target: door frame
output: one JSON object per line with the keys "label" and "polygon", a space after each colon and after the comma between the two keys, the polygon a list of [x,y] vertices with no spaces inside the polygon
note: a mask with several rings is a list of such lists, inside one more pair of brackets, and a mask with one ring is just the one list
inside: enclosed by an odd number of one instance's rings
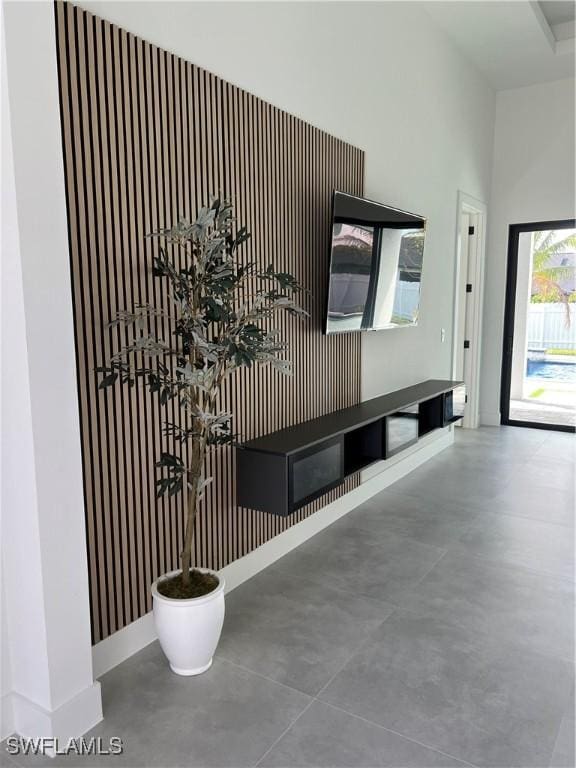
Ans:
{"label": "door frame", "polygon": [[[459,336],[458,327],[460,304],[459,288],[462,266],[462,237],[468,238],[468,274],[472,289],[467,300],[472,302],[466,315],[470,321],[470,327],[466,332],[471,343],[470,350],[470,380],[467,384],[467,404],[462,422],[463,428],[477,428],[479,424],[481,355],[486,235],[487,205],[482,201],[459,190],[457,200],[456,248],[453,296],[452,379],[456,379],[458,353],[457,344]],[[475,231],[473,235],[462,231],[461,223],[463,214],[475,215]]]}
{"label": "door frame", "polygon": [[530,222],[519,224],[513,224],[509,226],[506,281],[504,325],[503,332],[501,378],[500,403],[501,425],[541,429],[572,433],[576,432],[576,428],[568,425],[561,425],[515,420],[510,420],[510,397],[512,378],[512,359],[514,335],[515,313],[518,264],[518,253],[519,237],[521,233],[544,230],[565,229],[576,229],[576,219],[565,219],[552,221]]}

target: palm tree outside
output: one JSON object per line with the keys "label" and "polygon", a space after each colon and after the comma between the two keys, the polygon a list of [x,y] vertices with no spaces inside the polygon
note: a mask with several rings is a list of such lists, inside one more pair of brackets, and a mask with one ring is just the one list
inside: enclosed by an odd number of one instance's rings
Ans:
{"label": "palm tree outside", "polygon": [[576,232],[571,231],[569,235],[564,235],[563,231],[551,230],[533,232],[532,255],[532,301],[548,303],[563,303],[565,310],[565,326],[569,327],[571,322],[570,297],[574,296],[576,268],[574,261],[576,253]]}

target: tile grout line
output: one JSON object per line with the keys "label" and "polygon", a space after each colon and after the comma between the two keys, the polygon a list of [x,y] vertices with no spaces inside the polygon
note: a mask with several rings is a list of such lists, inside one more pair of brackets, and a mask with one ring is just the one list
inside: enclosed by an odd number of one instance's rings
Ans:
{"label": "tile grout line", "polygon": [[293,692],[310,697],[313,701],[321,693],[344,668],[354,655],[359,652],[370,639],[373,633],[379,629],[396,611],[400,607],[389,602],[388,605],[391,609],[390,613],[361,641],[350,653],[336,671],[329,679],[315,694],[309,693],[269,677],[262,673],[229,659],[224,656],[220,656],[220,660],[232,665],[248,673],[253,674],[260,678],[285,688]]}
{"label": "tile grout line", "polygon": [[[363,646],[369,641],[370,637],[373,633],[371,632],[348,656],[326,683],[313,695],[308,703],[295,719],[282,733],[263,755],[259,759],[255,764],[253,768],[258,768],[266,757],[291,729],[312,705],[316,702],[322,705],[326,705],[326,702],[322,701],[318,697],[344,668],[356,653],[360,652]],[[390,614],[384,618],[382,622],[378,625],[378,630],[396,611],[398,606],[393,606]],[[294,691],[302,692],[281,683],[277,683]],[[276,682],[265,676],[261,677],[272,682]],[[235,665],[247,671],[252,671],[238,665]],[[346,712],[347,715],[352,715]]]}
{"label": "tile grout line", "polygon": [[454,554],[459,554],[463,556],[470,556],[484,563],[489,566],[498,567],[504,567],[517,568],[525,571],[534,576],[542,578],[555,580],[576,588],[576,572],[573,578],[556,574],[549,571],[537,570],[523,564],[509,560],[498,559],[492,559],[486,556],[472,552],[467,551],[464,547],[460,549],[456,547],[449,551]]}
{"label": "tile grout line", "polygon": [[[553,661],[558,661],[573,667],[575,662],[573,658],[566,657],[552,652],[546,652],[540,649],[533,649],[522,645],[517,641],[506,641],[509,646],[523,650],[527,653]],[[459,625],[454,623],[449,619],[445,617],[440,618],[424,615],[419,612],[417,607],[402,605],[398,609],[414,618],[421,618],[434,621],[439,624],[448,627],[456,627]]]}
{"label": "tile grout line", "polygon": [[8,763],[10,766],[14,766],[14,768],[20,768],[20,763],[15,760],[12,755],[11,755],[4,749],[3,754],[4,752],[4,758],[8,760]]}
{"label": "tile grout line", "polygon": [[[315,701],[323,705],[330,707],[347,715],[358,719],[366,723],[403,738],[424,748],[429,749],[437,753],[458,761],[471,768],[478,768],[472,764],[468,762],[411,738],[401,733],[388,728],[332,704],[324,700],[319,698],[332,682],[344,669],[353,657],[355,655],[360,652],[370,639],[368,636],[348,657],[340,667],[314,696],[313,700],[306,709]],[[401,606],[395,605],[393,609],[377,628],[380,629],[389,619],[395,615],[398,610],[401,610]],[[437,561],[433,565],[430,569],[414,586],[420,583],[446,555],[448,551],[444,551]]]}
{"label": "tile grout line", "polygon": [[[413,535],[404,533],[399,533],[395,530],[387,531],[383,529],[382,533],[391,533],[397,536],[410,539],[410,540],[428,547],[433,547],[440,550],[444,549],[448,550],[450,546],[453,542],[447,542],[441,545],[423,541],[414,537]],[[473,512],[471,516],[462,519],[462,523],[467,526],[463,534],[464,535],[472,524],[476,522],[482,515],[482,511]],[[363,531],[369,534],[374,534],[374,530],[362,527],[362,521],[359,521],[354,527]]]}
{"label": "tile grout line", "polygon": [[[566,523],[557,522],[534,517],[530,517],[516,513],[505,508],[504,511],[498,511],[496,512],[488,510],[483,510],[485,511],[478,514],[491,514],[499,516],[505,516],[518,518],[523,520],[546,524],[571,530],[574,530],[574,525],[569,523],[565,524]],[[556,490],[563,494],[565,493],[556,488],[551,487],[551,490]],[[536,489],[539,491],[544,489]],[[497,503],[500,500],[496,499]]]}
{"label": "tile grout line", "polygon": [[[428,570],[423,573],[415,583],[401,593],[417,587],[431,572],[441,561],[445,557],[449,550],[444,546],[440,546],[423,542],[409,535],[393,531],[388,533],[393,536],[430,549],[436,549],[441,553],[435,561],[433,561]],[[360,597],[395,608],[399,607],[398,603],[394,602],[392,598],[388,597],[381,600],[372,596],[363,594],[343,586],[338,586],[337,589],[346,595],[350,595],[356,597]],[[363,531],[363,533],[371,534],[374,532],[363,528],[359,525],[354,527]],[[320,582],[313,582],[319,585]]]}
{"label": "tile grout line", "polygon": [[398,609],[398,606],[394,605],[391,611],[373,631],[368,633],[368,635],[347,657],[345,661],[341,664],[337,670],[321,688],[320,688],[313,697],[315,701],[322,701],[318,698],[332,682],[344,669],[354,656],[362,650],[368,643],[375,632],[380,630],[383,625],[395,614]]}
{"label": "tile grout line", "polygon": [[388,732],[428,750],[457,761],[463,765],[472,768],[480,768],[478,766],[435,747],[419,741],[403,733],[394,730],[356,714],[323,700],[317,700],[322,704],[342,713],[359,720],[378,729]]}
{"label": "tile grout line", "polygon": [[[384,598],[382,599],[355,591],[351,588],[349,589],[344,586],[337,585],[339,586],[333,588],[341,592],[344,596],[348,597],[350,596],[373,602],[383,607],[390,607],[395,608],[399,606],[389,598]],[[308,581],[313,585],[318,586],[322,586],[322,581],[320,580]],[[421,544],[421,542],[417,542],[413,539],[405,536],[400,537],[402,538],[409,539],[411,542]],[[422,546],[432,546],[434,545],[424,545]],[[435,547],[436,549],[440,549],[439,547]]]}
{"label": "tile grout line", "polygon": [[[497,516],[512,517],[530,522],[546,524],[572,531],[573,525],[521,515],[507,509],[503,511],[497,511],[479,508],[471,510],[471,516],[469,520],[462,520],[466,525],[464,532],[454,541],[444,543],[442,546],[428,542],[422,541],[409,534],[399,532],[395,530],[390,532],[396,536],[410,540],[423,545],[445,550],[444,554],[450,552],[461,552],[457,547],[458,542],[466,535],[473,526],[482,520],[483,516],[487,514]],[[568,578],[533,569],[528,566],[522,566],[502,560],[503,565],[514,567],[524,568],[535,574],[572,583]],[[432,566],[413,586],[416,587],[442,559],[443,555]],[[387,491],[394,493],[399,497],[410,496],[410,492],[394,491],[392,485]],[[361,519],[353,526],[367,533],[372,533],[371,529],[363,527]],[[481,560],[499,565],[500,561],[494,561],[477,554],[472,555]],[[417,494],[412,494],[411,498],[426,504],[426,501]],[[455,504],[450,499],[445,503]],[[370,499],[366,504],[374,500]],[[434,502],[440,504],[444,502]]]}
{"label": "tile grout line", "polygon": [[[525,565],[509,561],[501,560],[493,560],[474,552],[471,552],[452,546],[446,554],[456,555],[465,559],[477,560],[479,566],[495,569],[509,569],[516,570],[527,575],[541,579],[546,579],[576,588],[576,582],[569,578],[535,570]],[[459,542],[458,538],[455,543]]]}
{"label": "tile grout line", "polygon": [[551,521],[519,514],[509,511],[504,511],[492,512],[486,511],[486,514],[492,514],[498,516],[503,516],[512,517],[530,522],[541,523],[543,524],[565,529],[571,532],[574,532],[574,525]]}
{"label": "tile grout line", "polygon": [[[446,556],[449,552],[449,549],[445,548],[447,549],[443,549],[442,554],[438,558],[424,574],[413,584],[401,592],[402,598],[406,595],[413,591],[422,584],[422,583],[432,572],[441,562]],[[401,605],[397,603],[396,608],[401,607]]]}
{"label": "tile grout line", "polygon": [[554,757],[559,740],[562,727],[565,719],[565,715],[563,715],[559,721],[557,732],[547,762],[548,768],[555,768],[552,765],[552,760]]}
{"label": "tile grout line", "polygon": [[313,695],[269,677],[262,673],[238,663],[223,656],[219,656],[220,661],[227,663],[247,673],[252,674],[259,678],[284,688],[290,691],[313,699]]}
{"label": "tile grout line", "polygon": [[304,708],[264,753],[253,765],[256,768],[261,765],[262,761],[267,757],[274,748],[283,738],[291,729],[312,705],[316,699],[311,698]]}

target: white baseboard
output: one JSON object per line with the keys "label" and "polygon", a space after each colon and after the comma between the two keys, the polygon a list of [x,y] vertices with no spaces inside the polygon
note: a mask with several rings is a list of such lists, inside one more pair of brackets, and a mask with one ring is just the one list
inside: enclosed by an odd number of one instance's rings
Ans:
{"label": "white baseboard", "polygon": [[[66,743],[70,738],[80,737],[103,719],[101,699],[100,683],[96,681],[72,699],[55,710],[47,710],[29,699],[14,692],[2,697],[3,725],[3,738],[15,733],[24,738],[50,737]],[[6,729],[10,730],[4,735]]]}
{"label": "white baseboard", "polygon": [[14,733],[15,729],[14,724],[12,693],[3,694],[0,700],[0,741],[2,741],[9,736]]}
{"label": "white baseboard", "polygon": [[94,645],[92,649],[93,669],[94,678],[98,679],[105,673],[143,648],[157,638],[153,620],[153,614],[150,612]]}
{"label": "white baseboard", "polygon": [[494,412],[480,412],[480,424],[483,426],[501,426],[501,415],[499,411]]}
{"label": "white baseboard", "polygon": [[[397,481],[453,443],[454,435],[452,427],[421,439],[417,445],[400,456],[378,464],[363,472],[361,485],[280,534],[248,554],[225,567],[220,572],[226,582],[226,592],[229,592],[279,559],[380,491]],[[151,612],[93,646],[93,667],[96,679],[156,639],[156,634]]]}

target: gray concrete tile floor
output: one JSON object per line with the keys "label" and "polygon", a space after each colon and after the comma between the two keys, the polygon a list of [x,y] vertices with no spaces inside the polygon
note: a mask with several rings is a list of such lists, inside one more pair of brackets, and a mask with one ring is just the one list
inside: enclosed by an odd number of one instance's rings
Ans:
{"label": "gray concrete tile floor", "polygon": [[456,430],[455,445],[360,507],[228,595],[225,628],[212,670],[196,679],[173,676],[155,642],[101,678],[105,718],[89,735],[123,738],[125,752],[117,757],[1,757],[5,766],[113,766],[310,768],[434,768],[470,765],[486,768],[561,768],[574,767],[574,437],[566,434],[517,428],[483,428],[472,431]]}

